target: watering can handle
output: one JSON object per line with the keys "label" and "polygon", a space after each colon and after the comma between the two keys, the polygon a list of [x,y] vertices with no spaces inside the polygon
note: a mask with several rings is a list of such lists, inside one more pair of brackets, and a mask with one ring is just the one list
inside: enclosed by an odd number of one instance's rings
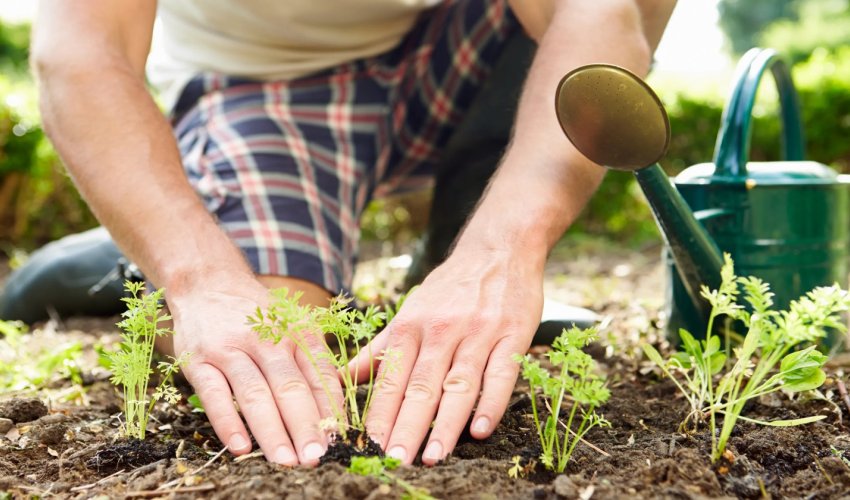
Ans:
{"label": "watering can handle", "polygon": [[762,77],[768,68],[772,72],[780,99],[783,134],[783,159],[793,161],[804,160],[804,144],[801,119],[797,95],[790,73],[785,63],[774,50],[755,48],[748,51],[741,59],[736,70],[735,85],[722,116],[721,125],[716,144],[714,163],[716,165],[715,176],[732,177],[745,177],[749,155],[753,107],[757,90]]}

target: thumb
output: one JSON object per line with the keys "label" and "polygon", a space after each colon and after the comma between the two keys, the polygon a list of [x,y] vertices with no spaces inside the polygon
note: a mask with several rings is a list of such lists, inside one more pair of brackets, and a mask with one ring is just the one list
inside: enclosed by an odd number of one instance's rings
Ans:
{"label": "thumb", "polygon": [[362,347],[356,357],[350,360],[346,368],[357,384],[369,378],[370,368],[376,370],[379,361],[375,358],[382,354],[388,343],[389,337],[389,328],[385,328],[382,332],[377,335],[366,345]]}

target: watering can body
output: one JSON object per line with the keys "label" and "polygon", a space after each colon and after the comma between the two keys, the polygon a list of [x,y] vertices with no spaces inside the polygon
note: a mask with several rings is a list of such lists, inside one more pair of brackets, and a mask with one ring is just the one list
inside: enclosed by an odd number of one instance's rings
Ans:
{"label": "watering can body", "polygon": [[[847,286],[848,244],[850,228],[850,176],[841,176],[825,165],[803,160],[804,149],[797,97],[786,67],[772,50],[753,49],[742,58],[733,90],[724,112],[713,162],[691,166],[673,180],[675,187],[720,251],[731,254],[738,276],[757,276],[771,285],[777,307],[786,308],[790,302],[815,287],[836,284]],[[758,163],[748,161],[752,109],[759,82],[768,69],[774,75],[780,99],[783,128],[783,161]],[[694,295],[692,283],[685,284],[677,268],[675,255],[682,252],[668,247],[667,254],[669,283],[667,296],[668,332],[672,340],[677,340],[678,329],[683,328],[697,336],[705,334],[705,310]],[[652,200],[656,193],[646,192],[653,206],[660,200]],[[827,343],[829,347],[838,343],[840,339],[832,338]]]}

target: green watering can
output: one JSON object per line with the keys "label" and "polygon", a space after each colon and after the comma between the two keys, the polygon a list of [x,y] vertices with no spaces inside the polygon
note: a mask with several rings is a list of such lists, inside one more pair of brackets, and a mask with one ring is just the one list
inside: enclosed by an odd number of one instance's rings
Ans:
{"label": "green watering can", "polygon": [[[556,93],[556,109],[563,131],[579,151],[592,160],[615,170],[633,171],[650,204],[665,241],[669,265],[668,310],[668,335],[676,342],[679,328],[685,328],[695,335],[704,335],[710,306],[699,294],[702,283],[714,289],[719,285],[723,251],[732,254],[738,276],[754,275],[770,283],[777,307],[786,308],[789,302],[817,286],[834,284],[847,287],[850,179],[821,164],[804,160],[804,144],[797,97],[787,67],[773,50],[753,49],[742,58],[736,71],[735,84],[724,111],[713,162],[691,166],[671,181],[656,162],[665,154],[670,140],[669,120],[659,99],[640,78],[617,66],[597,64],[577,68],[563,78]],[[752,110],[757,89],[767,69],[774,76],[780,100],[783,131],[783,162],[748,162]],[[833,346],[841,339],[831,338],[827,345]]]}

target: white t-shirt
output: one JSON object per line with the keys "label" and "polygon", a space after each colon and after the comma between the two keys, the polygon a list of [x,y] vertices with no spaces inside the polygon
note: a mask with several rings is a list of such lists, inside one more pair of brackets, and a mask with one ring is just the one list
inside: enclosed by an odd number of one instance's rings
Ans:
{"label": "white t-shirt", "polygon": [[263,80],[291,79],[335,66],[343,62],[379,54],[395,46],[410,29],[421,11],[437,4],[442,0],[160,0],[152,48],[147,67],[148,77],[168,106],[172,106],[183,86],[197,73],[209,71]]}

